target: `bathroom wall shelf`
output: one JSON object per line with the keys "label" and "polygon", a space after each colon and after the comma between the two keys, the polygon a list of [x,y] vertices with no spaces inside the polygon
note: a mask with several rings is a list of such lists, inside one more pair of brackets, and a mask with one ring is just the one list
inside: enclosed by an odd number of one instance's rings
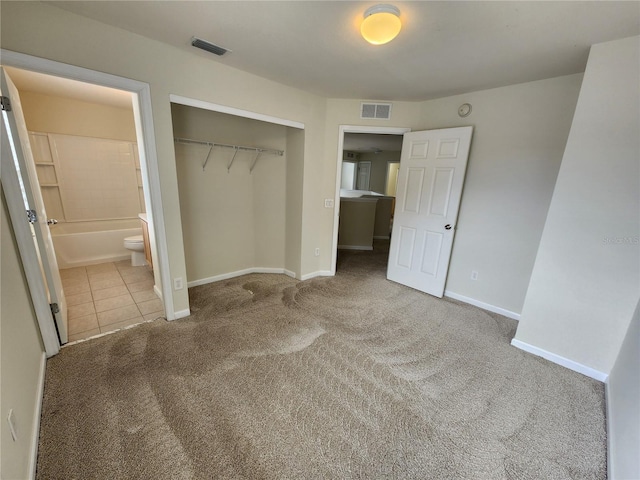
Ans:
{"label": "bathroom wall shelf", "polygon": [[213,148],[216,147],[226,148],[235,150],[231,159],[227,166],[228,173],[230,170],[233,164],[239,151],[245,151],[254,152],[255,156],[250,167],[249,172],[252,172],[259,158],[263,155],[269,155],[284,156],[284,151],[280,150],[247,146],[235,145],[210,142],[181,138],[173,138],[176,143],[199,145],[205,145],[210,147],[202,166],[203,170],[204,171],[211,155]]}

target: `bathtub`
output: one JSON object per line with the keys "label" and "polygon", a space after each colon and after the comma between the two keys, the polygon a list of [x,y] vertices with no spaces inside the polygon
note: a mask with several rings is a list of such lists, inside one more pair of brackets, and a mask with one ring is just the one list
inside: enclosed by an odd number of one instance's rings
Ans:
{"label": "bathtub", "polygon": [[140,219],[128,219],[82,222],[60,223],[50,227],[54,247],[59,268],[67,268],[124,260],[130,257],[130,251],[124,248],[123,242],[126,237],[142,234]]}

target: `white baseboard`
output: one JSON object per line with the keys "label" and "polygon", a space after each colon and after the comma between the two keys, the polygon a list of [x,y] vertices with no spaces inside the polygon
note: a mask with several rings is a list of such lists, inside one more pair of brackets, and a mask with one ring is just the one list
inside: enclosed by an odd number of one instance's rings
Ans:
{"label": "white baseboard", "polygon": [[386,240],[390,239],[390,236],[386,235],[388,236],[375,236],[374,234],[373,238],[376,239],[382,239]]}
{"label": "white baseboard", "polygon": [[46,368],[46,354],[43,352],[41,356],[41,362],[38,383],[37,399],[34,414],[31,449],[29,463],[29,473],[28,478],[35,479],[36,473],[39,438],[41,413],[42,409]]}
{"label": "white baseboard", "polygon": [[527,352],[546,359],[552,362],[589,377],[602,382],[606,382],[609,375],[553,353],[523,342],[514,338],[511,342],[511,345]]}
{"label": "white baseboard", "polygon": [[260,267],[254,267],[213,276],[188,282],[187,285],[189,288],[216,282],[244,275],[255,273],[284,274],[294,278],[296,277],[294,272],[282,268]]}
{"label": "white baseboard", "polygon": [[330,271],[317,271],[308,274],[302,275],[301,280],[303,281],[311,279],[316,277],[333,276],[334,274]]}
{"label": "white baseboard", "polygon": [[84,266],[95,265],[104,263],[117,262],[129,259],[131,258],[130,255],[123,255],[119,256],[114,256],[95,258],[86,259],[75,261],[67,262],[63,260],[58,264],[58,268],[61,269],[72,268]]}
{"label": "white baseboard", "polygon": [[[183,310],[182,310],[174,312],[174,318],[170,320],[176,320],[182,318],[184,318],[190,315],[190,309],[185,309]],[[169,320],[168,317],[167,320]]]}
{"label": "white baseboard", "polygon": [[373,250],[373,246],[367,246],[347,245],[338,245],[337,247],[338,249],[347,250],[356,250],[369,251]]}
{"label": "white baseboard", "polygon": [[610,398],[610,389],[609,378],[605,382],[605,392],[606,424],[607,446],[607,479],[615,479],[615,468],[613,464],[612,455],[615,448],[614,441],[614,436],[612,430],[613,421],[614,417],[614,413],[611,407]]}
{"label": "white baseboard", "polygon": [[154,284],[154,285],[153,289],[155,294],[162,300],[163,298],[162,292],[160,288],[158,288],[158,286]]}
{"label": "white baseboard", "polygon": [[447,297],[464,302],[495,313],[520,321],[521,314],[514,312],[468,297],[464,296],[448,290],[443,293]]}

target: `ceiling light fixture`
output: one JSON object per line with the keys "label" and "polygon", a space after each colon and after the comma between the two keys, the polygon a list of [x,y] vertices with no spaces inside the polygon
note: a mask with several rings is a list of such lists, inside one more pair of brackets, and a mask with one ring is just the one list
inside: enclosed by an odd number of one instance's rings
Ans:
{"label": "ceiling light fixture", "polygon": [[400,12],[398,8],[394,6],[386,4],[380,4],[371,7],[366,10],[364,14],[364,19],[360,28],[363,38],[370,43],[374,45],[380,45],[388,43],[398,35],[401,29],[402,25],[400,18],[399,19]]}

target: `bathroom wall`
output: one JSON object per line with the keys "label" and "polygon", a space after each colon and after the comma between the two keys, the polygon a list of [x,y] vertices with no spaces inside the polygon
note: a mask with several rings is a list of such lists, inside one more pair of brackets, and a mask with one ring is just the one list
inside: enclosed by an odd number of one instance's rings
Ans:
{"label": "bathroom wall", "polygon": [[137,142],[132,108],[122,108],[61,97],[26,91],[20,91],[21,101],[27,125],[29,131],[74,135]]}
{"label": "bathroom wall", "polygon": [[61,221],[91,221],[105,219],[135,218],[137,214],[145,211],[140,165],[137,156],[136,135],[132,108],[123,108],[27,91],[20,92],[28,130],[36,133],[30,136],[38,170],[43,197],[48,215]]}
{"label": "bathroom wall", "polygon": [[[140,233],[139,213],[146,211],[142,186],[142,179],[136,144],[136,135],[132,108],[124,108],[22,90],[20,94],[28,130],[32,131],[30,138],[44,202],[48,217],[57,219],[61,224],[51,228],[58,263],[61,268],[125,259],[129,254],[122,244],[125,237]],[[69,235],[62,227],[64,222],[73,222],[75,235]],[[125,231],[113,226],[127,219],[129,226]],[[86,244],[90,249],[82,248]]]}
{"label": "bathroom wall", "polygon": [[234,155],[234,149],[214,147],[204,171],[202,166],[209,150],[208,146],[175,143],[176,161],[188,282],[197,282],[252,268],[284,268],[285,260],[286,176],[287,164],[286,150],[288,142],[287,127],[231,115],[180,105],[172,104],[172,114],[175,137],[237,145],[261,147],[285,151],[285,156],[261,155],[251,173],[250,169],[256,153],[239,151],[231,168],[227,168]]}

